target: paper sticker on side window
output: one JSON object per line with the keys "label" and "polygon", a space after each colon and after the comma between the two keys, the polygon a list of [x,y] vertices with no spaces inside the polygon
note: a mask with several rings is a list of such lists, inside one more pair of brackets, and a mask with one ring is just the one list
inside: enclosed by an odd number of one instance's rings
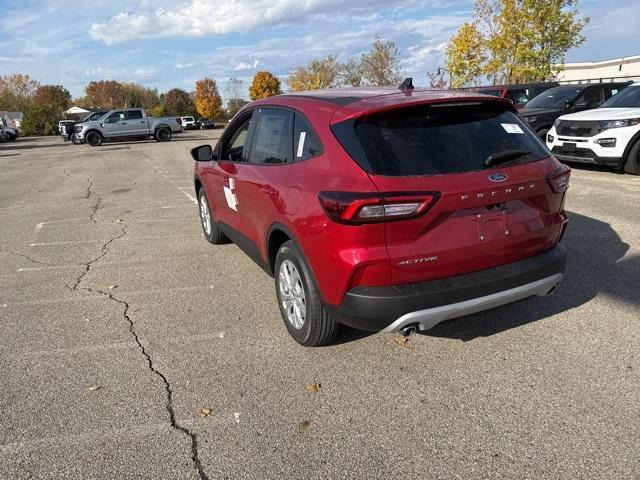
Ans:
{"label": "paper sticker on side window", "polygon": [[524,134],[524,133],[520,126],[516,124],[506,123],[501,123],[502,126],[507,133],[516,134]]}
{"label": "paper sticker on side window", "polygon": [[297,158],[302,157],[303,152],[304,148],[304,145],[306,137],[306,132],[302,131],[300,134],[297,151]]}

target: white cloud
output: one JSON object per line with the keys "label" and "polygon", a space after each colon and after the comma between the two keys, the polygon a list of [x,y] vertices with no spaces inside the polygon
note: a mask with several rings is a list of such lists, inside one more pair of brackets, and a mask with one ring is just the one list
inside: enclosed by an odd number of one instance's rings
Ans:
{"label": "white cloud", "polygon": [[326,14],[334,17],[347,14],[354,15],[377,15],[382,11],[395,11],[398,6],[413,7],[426,4],[432,4],[435,0],[352,0],[348,3],[341,0],[258,0],[193,0],[180,2],[176,1],[171,9],[161,8],[151,11],[149,3],[142,3],[147,10],[118,13],[105,22],[96,22],[91,25],[89,32],[92,38],[110,45],[135,39],[178,36],[183,37],[196,37],[206,35],[220,35],[232,33],[246,33],[260,27],[288,24],[310,16]]}
{"label": "white cloud", "polygon": [[175,64],[175,68],[178,69],[183,69],[190,68],[196,65],[196,63],[192,61],[192,62],[183,63],[177,62]]}

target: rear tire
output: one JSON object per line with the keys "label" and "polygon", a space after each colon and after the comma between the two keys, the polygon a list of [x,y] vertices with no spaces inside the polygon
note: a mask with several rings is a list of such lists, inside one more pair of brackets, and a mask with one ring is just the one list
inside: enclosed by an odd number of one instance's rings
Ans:
{"label": "rear tire", "polygon": [[219,229],[214,219],[210,205],[204,187],[201,187],[198,193],[198,202],[202,229],[206,239],[213,244],[224,244],[230,242],[226,235]]}
{"label": "rear tire", "polygon": [[640,175],[640,140],[638,140],[633,146],[629,152],[626,161],[624,165],[624,171],[629,174],[636,175]]}
{"label": "rear tire", "polygon": [[172,133],[170,129],[166,127],[162,127],[157,129],[154,136],[157,142],[167,142],[171,140]]}
{"label": "rear tire", "polygon": [[338,331],[339,325],[328,313],[324,308],[319,290],[316,286],[310,270],[301,252],[292,241],[287,241],[279,249],[276,257],[274,274],[277,300],[286,327],[290,335],[301,345],[313,347],[325,345],[333,341]]}
{"label": "rear tire", "polygon": [[103,137],[102,136],[99,132],[95,131],[92,131],[87,133],[86,137],[86,143],[93,147],[96,147],[101,145],[103,141]]}

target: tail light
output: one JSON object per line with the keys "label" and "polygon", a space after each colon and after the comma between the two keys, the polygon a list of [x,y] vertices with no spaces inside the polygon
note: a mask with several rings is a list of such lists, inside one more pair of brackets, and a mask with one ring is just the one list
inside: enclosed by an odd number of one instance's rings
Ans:
{"label": "tail light", "polygon": [[565,165],[563,165],[547,175],[547,180],[551,188],[554,193],[561,193],[565,192],[568,188],[571,169]]}
{"label": "tail light", "polygon": [[339,223],[356,224],[382,222],[414,218],[424,214],[435,204],[440,196],[439,192],[410,192],[376,193],[334,192],[320,192],[319,197],[320,203],[324,210],[331,219]]}
{"label": "tail light", "polygon": [[180,117],[176,117],[176,122],[180,125],[182,125],[182,118]]}

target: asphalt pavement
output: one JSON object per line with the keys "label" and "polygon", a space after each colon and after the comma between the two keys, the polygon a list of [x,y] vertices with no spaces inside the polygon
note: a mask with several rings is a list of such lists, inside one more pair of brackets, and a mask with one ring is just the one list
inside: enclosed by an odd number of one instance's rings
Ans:
{"label": "asphalt pavement", "polygon": [[141,141],[106,144],[98,148],[71,145],[55,137],[22,139],[0,146],[0,479],[398,479],[640,479],[640,178],[598,168],[574,167],[567,203],[570,222],[564,242],[570,253],[567,275],[554,296],[533,299],[439,325],[401,345],[394,336],[343,329],[333,346],[302,348],[288,336],[277,306],[272,280],[234,245],[211,246],[202,236],[192,184],[192,161],[187,150],[218,137],[221,130],[185,132],[168,143]]}

